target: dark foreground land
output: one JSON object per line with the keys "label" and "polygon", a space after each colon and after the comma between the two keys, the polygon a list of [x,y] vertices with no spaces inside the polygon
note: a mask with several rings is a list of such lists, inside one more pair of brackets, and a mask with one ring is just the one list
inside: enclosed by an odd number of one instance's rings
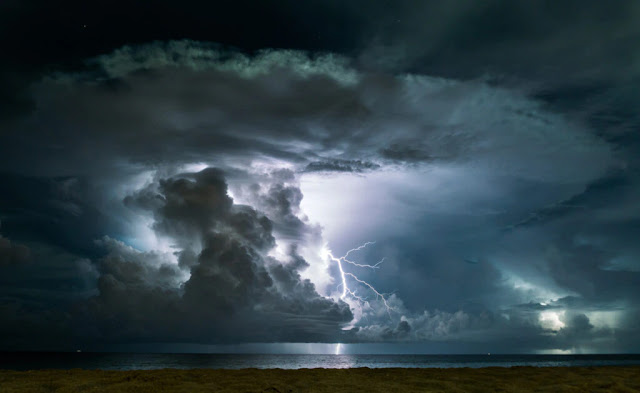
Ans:
{"label": "dark foreground land", "polygon": [[630,367],[529,367],[465,369],[312,369],[290,370],[273,369],[267,370],[250,369],[242,370],[179,370],[173,369],[142,371],[58,370],[18,371],[0,370],[0,393],[25,392],[141,392],[287,392],[427,392],[431,391],[470,392],[640,392],[640,366]]}

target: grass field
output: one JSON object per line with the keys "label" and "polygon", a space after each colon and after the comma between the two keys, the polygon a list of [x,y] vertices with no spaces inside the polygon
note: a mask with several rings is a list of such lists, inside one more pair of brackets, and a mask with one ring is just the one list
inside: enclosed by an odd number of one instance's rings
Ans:
{"label": "grass field", "polygon": [[271,369],[267,370],[250,369],[240,370],[179,370],[173,369],[142,371],[59,370],[18,371],[0,370],[0,393],[29,392],[170,392],[340,392],[570,392],[640,392],[640,366],[634,367],[577,367],[543,368],[529,367],[465,369],[312,369],[290,370]]}

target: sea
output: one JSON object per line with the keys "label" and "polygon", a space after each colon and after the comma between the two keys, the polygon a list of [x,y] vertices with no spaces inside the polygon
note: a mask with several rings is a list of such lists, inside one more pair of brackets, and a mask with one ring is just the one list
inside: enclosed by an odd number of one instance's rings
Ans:
{"label": "sea", "polygon": [[91,369],[114,370],[143,370],[171,368],[176,369],[243,369],[247,368],[270,369],[335,368],[461,368],[532,366],[536,367],[581,366],[607,366],[640,365],[640,354],[614,355],[505,355],[501,354],[481,355],[329,355],[243,354],[196,354],[126,353],[18,352],[0,352],[0,369],[23,370],[48,369]]}

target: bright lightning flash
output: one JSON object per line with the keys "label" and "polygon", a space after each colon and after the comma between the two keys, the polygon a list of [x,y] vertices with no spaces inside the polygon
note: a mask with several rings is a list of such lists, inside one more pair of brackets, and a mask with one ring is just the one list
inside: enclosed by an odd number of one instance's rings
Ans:
{"label": "bright lightning flash", "polygon": [[351,253],[359,251],[370,245],[375,244],[375,242],[367,242],[356,248],[350,250],[343,256],[336,258],[329,250],[327,253],[330,259],[337,263],[340,272],[342,291],[340,299],[345,299],[348,295],[361,303],[368,305],[368,302],[363,297],[356,295],[356,291],[349,288],[347,281],[347,276],[370,289],[375,294],[377,298],[381,299],[386,309],[386,310],[390,317],[390,311],[394,309],[388,304],[385,295],[376,290],[371,284],[359,278],[354,274],[350,272],[345,272],[342,262],[358,267],[373,269],[378,269],[380,264],[384,263],[384,258],[382,259],[374,265],[356,263],[348,258]]}

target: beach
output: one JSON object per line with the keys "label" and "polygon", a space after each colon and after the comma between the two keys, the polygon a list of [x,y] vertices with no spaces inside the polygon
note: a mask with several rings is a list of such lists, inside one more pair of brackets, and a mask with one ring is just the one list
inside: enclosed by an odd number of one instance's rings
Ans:
{"label": "beach", "polygon": [[289,370],[275,369],[251,369],[235,370],[203,369],[181,370],[177,369],[116,371],[90,370],[46,370],[22,371],[0,370],[0,393],[27,392],[180,392],[408,392],[427,392],[431,391],[460,392],[589,392],[640,392],[640,366],[603,366],[599,367],[525,367],[449,368],[445,369],[429,368],[418,369],[400,368],[308,369]]}

